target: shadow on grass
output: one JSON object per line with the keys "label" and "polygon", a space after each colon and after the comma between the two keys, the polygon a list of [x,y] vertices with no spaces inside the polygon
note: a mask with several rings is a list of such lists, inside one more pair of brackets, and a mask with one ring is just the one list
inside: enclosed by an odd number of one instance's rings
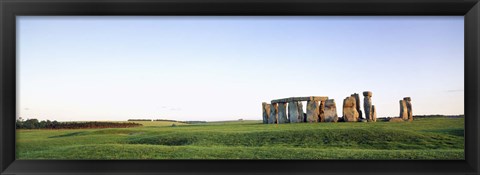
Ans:
{"label": "shadow on grass", "polygon": [[464,137],[464,129],[441,129],[439,130],[426,130],[424,131],[431,132],[440,133],[452,135],[457,136]]}
{"label": "shadow on grass", "polygon": [[83,131],[79,132],[75,132],[61,135],[53,136],[47,138],[58,138],[69,137],[81,135],[85,135],[87,133]]}

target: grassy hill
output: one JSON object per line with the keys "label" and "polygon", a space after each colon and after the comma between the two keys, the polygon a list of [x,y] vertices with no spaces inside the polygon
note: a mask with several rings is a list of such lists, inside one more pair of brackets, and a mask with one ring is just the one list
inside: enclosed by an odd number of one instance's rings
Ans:
{"label": "grassy hill", "polygon": [[173,122],[154,121],[150,122],[140,122],[144,127],[128,128],[57,130],[17,130],[17,150],[16,154],[18,159],[464,159],[464,118],[441,118],[419,118],[412,122],[393,123],[389,122],[363,123],[319,123],[263,124],[258,121],[242,121],[214,122],[195,124],[175,123],[176,127],[172,127]]}

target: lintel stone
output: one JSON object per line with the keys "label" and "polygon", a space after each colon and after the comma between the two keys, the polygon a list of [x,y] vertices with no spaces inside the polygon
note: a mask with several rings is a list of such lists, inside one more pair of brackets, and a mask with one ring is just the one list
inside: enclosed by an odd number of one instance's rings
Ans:
{"label": "lintel stone", "polygon": [[285,103],[290,102],[307,101],[311,101],[309,100],[316,101],[324,101],[328,100],[328,97],[324,96],[311,96],[307,97],[292,97],[280,99],[276,99],[271,101],[271,103]]}

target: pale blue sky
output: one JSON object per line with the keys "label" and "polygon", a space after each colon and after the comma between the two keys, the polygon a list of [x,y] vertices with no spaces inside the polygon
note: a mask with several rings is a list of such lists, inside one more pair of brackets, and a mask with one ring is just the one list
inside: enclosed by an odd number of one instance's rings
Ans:
{"label": "pale blue sky", "polygon": [[373,103],[377,109],[379,117],[399,115],[399,100],[406,96],[411,96],[414,114],[464,114],[464,27],[463,16],[357,17],[320,16],[302,17],[176,17],[157,16],[141,17],[98,17],[17,16],[18,115],[24,118],[52,119],[61,121],[74,120],[125,120],[131,118],[164,118],[182,120],[202,120],[261,119],[261,103],[274,99],[295,96],[328,96],[336,101],[338,115],[342,114],[343,99],[351,94],[369,90],[373,92]]}

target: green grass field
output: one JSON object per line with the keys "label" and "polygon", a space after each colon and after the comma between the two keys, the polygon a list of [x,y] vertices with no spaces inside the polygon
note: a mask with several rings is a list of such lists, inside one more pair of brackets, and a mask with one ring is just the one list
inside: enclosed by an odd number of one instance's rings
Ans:
{"label": "green grass field", "polygon": [[173,122],[136,122],[144,125],[143,127],[129,128],[57,130],[17,130],[17,144],[16,155],[18,159],[451,159],[464,159],[464,118],[419,118],[414,121],[397,123],[389,122],[363,123],[322,123],[262,124],[258,121],[216,122],[197,124],[190,124],[176,123],[176,127],[171,126]]}

